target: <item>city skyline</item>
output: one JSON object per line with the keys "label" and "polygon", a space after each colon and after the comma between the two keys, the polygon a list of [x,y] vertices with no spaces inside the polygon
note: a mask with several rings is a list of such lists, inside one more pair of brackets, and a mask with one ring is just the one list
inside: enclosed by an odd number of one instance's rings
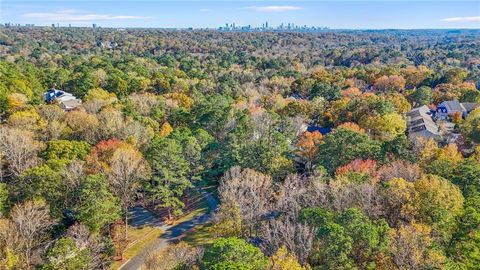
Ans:
{"label": "city skyline", "polygon": [[0,3],[0,23],[24,24],[32,24],[42,26],[49,26],[53,24],[63,26],[90,26],[94,23],[102,27],[141,27],[164,28],[217,28],[227,22],[245,26],[260,27],[266,20],[272,25],[278,25],[288,22],[298,25],[306,25],[310,27],[327,27],[333,29],[412,29],[473,28],[480,28],[480,3],[476,1],[338,1],[203,1],[143,1],[139,2],[127,1],[112,2],[108,0],[98,1],[27,1],[7,0]]}

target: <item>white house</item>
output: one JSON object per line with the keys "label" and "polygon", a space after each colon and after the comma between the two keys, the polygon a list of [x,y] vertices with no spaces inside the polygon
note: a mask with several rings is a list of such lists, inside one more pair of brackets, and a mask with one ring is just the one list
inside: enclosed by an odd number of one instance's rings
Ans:
{"label": "white house", "polygon": [[74,96],[70,93],[55,89],[54,90],[53,88],[48,90],[48,91],[44,93],[44,100],[48,103],[52,103],[57,102],[60,106],[63,109],[67,111],[70,110],[74,109],[82,104],[82,101]]}

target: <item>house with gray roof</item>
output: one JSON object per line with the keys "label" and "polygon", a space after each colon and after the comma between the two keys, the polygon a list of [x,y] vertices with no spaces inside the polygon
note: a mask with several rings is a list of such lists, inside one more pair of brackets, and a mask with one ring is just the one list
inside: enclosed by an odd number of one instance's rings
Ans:
{"label": "house with gray roof", "polygon": [[446,120],[450,117],[448,116],[454,114],[458,113],[461,114],[464,119],[471,111],[480,106],[480,104],[476,103],[461,103],[457,100],[453,100],[451,101],[445,101],[438,105],[436,111],[436,118]]}

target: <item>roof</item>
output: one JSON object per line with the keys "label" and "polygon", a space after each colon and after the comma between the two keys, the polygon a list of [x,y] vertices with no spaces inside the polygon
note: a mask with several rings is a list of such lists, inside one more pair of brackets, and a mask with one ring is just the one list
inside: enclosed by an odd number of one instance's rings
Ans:
{"label": "roof", "polygon": [[61,99],[60,101],[60,105],[66,110],[74,109],[82,104],[82,101],[79,99],[73,98],[75,99],[70,99],[62,101]]}
{"label": "roof", "polygon": [[413,133],[422,132],[426,130],[435,135],[439,134],[439,128],[437,124],[433,120],[430,114],[430,110],[426,105],[413,109],[407,113],[407,124],[409,133]]}
{"label": "roof", "polygon": [[461,103],[462,105],[468,113],[474,110],[475,109],[480,107],[480,104],[476,103]]}
{"label": "roof", "polygon": [[465,112],[466,110],[462,104],[457,100],[454,100],[450,101],[445,101],[438,105],[438,107],[445,107],[450,112]]}
{"label": "roof", "polygon": [[319,132],[323,135],[325,135],[331,132],[332,128],[330,127],[322,127],[314,125],[310,125],[312,126],[308,126],[307,131],[310,132],[318,131]]}

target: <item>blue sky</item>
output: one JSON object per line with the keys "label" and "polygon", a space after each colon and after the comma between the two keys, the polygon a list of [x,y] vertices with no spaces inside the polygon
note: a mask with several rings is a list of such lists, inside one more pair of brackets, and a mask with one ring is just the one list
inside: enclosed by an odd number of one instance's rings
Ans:
{"label": "blue sky", "polygon": [[476,0],[466,1],[444,1],[440,0],[414,1],[409,0],[397,1],[386,0],[366,1],[355,0],[345,1],[298,1],[243,1],[227,0],[205,1],[201,0],[179,1],[156,0],[132,1],[115,1],[111,0],[89,1],[70,0],[30,1],[0,0],[0,23],[8,22],[21,24],[32,23],[36,25],[50,25],[55,22],[66,27],[69,23],[73,26],[91,26],[93,22],[100,26],[111,27],[215,27],[234,22],[238,25],[245,25],[260,26],[267,20],[272,27],[284,23],[292,22],[297,25],[324,26],[336,29],[384,29],[388,28],[407,29],[444,28],[480,28],[480,1]]}

